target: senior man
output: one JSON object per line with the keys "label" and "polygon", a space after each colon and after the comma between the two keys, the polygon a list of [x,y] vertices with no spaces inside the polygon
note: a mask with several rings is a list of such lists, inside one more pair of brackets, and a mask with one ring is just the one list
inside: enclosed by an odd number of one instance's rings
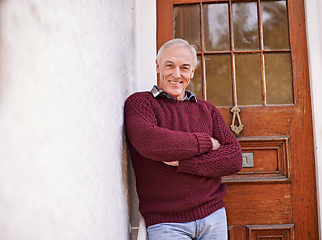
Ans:
{"label": "senior man", "polygon": [[222,240],[227,239],[227,224],[225,206],[223,199],[226,193],[226,187],[221,181],[222,176],[234,174],[241,170],[242,164],[242,155],[240,145],[236,138],[228,128],[217,108],[208,102],[196,98],[194,94],[186,89],[194,73],[197,63],[196,50],[186,41],[182,39],[173,39],[164,44],[158,52],[156,63],[156,69],[159,76],[159,86],[154,86],[150,92],[139,92],[132,94],[125,102],[125,125],[132,163],[136,178],[136,183],[139,200],[139,209],[145,220],[149,240],[183,240],[187,239],[212,240]]}

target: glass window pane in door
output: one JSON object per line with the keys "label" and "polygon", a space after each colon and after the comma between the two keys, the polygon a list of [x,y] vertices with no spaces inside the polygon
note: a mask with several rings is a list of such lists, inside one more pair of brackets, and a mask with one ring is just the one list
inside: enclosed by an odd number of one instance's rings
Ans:
{"label": "glass window pane in door", "polygon": [[187,90],[188,90],[194,93],[198,99],[202,99],[203,98],[202,93],[202,81],[201,64],[200,65],[201,60],[199,56],[198,58],[198,64],[195,70],[194,76],[191,80],[187,88]]}
{"label": "glass window pane in door", "polygon": [[237,97],[237,101],[238,105],[262,105],[262,98],[261,75],[261,69],[260,54],[243,54],[235,56],[236,73]]}
{"label": "glass window pane in door", "polygon": [[222,4],[203,4],[203,12],[204,34],[204,46],[206,51],[211,51],[230,50],[229,22],[229,18],[228,3]]}
{"label": "glass window pane in door", "polygon": [[263,35],[264,49],[288,49],[289,47],[288,21],[286,1],[263,1],[261,4],[261,11],[263,30]]}
{"label": "glass window pane in door", "polygon": [[182,38],[186,40],[191,44],[195,45],[196,47],[199,51],[201,50],[200,39],[200,6],[196,4],[192,5],[183,5],[175,6],[173,10],[174,10],[173,22],[174,30],[174,38]]}
{"label": "glass window pane in door", "polygon": [[221,54],[219,55],[205,56],[206,72],[206,88],[207,100],[213,104],[217,106],[232,106],[232,99],[231,66],[231,62],[230,55],[226,54]]}
{"label": "glass window pane in door", "polygon": [[267,104],[293,104],[293,89],[291,69],[291,59],[290,54],[286,53],[281,53],[279,54],[264,54],[265,64],[266,87],[267,91]]}
{"label": "glass window pane in door", "polygon": [[258,50],[259,48],[258,20],[257,3],[255,2],[242,2],[238,3],[233,3],[232,6],[233,28],[234,38],[234,50]]}

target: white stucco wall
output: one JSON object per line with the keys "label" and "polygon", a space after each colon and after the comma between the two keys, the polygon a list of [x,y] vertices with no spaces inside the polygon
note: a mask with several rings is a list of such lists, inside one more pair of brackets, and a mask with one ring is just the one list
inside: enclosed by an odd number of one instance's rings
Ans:
{"label": "white stucco wall", "polygon": [[127,194],[127,166],[123,135],[123,104],[126,97],[133,91],[134,85],[134,0],[107,1],[103,0],[0,0],[0,7],[0,181],[0,239],[11,240],[73,240],[128,239],[129,225]]}
{"label": "white stucco wall", "polygon": [[311,91],[312,101],[313,123],[314,130],[315,152],[316,167],[317,179],[317,188],[318,202],[319,216],[320,238],[322,240],[322,233],[321,235],[322,226],[321,228],[322,218],[321,214],[322,206],[322,138],[322,93],[322,83],[321,79],[322,73],[322,4],[321,0],[306,0],[305,3],[306,19],[307,37],[308,45],[309,65],[310,75]]}

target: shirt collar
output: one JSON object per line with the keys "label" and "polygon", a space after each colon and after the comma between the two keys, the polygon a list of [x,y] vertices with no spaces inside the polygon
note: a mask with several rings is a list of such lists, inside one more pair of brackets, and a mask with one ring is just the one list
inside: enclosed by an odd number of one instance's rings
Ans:
{"label": "shirt collar", "polygon": [[[159,87],[155,85],[154,85],[150,92],[155,98],[160,95],[164,95],[166,97],[170,99],[172,99],[176,100],[176,99],[167,93]],[[197,102],[197,99],[195,95],[191,91],[185,90],[185,96],[183,100],[184,101],[192,101]]]}

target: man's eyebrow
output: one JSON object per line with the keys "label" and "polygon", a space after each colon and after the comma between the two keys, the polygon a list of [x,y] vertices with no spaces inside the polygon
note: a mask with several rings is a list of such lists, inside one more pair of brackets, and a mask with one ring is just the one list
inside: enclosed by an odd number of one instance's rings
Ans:
{"label": "man's eyebrow", "polygon": [[[186,66],[191,67],[191,64],[187,63],[185,63],[180,66]],[[170,60],[168,60],[164,63],[166,64],[169,63],[174,64],[174,62]]]}

